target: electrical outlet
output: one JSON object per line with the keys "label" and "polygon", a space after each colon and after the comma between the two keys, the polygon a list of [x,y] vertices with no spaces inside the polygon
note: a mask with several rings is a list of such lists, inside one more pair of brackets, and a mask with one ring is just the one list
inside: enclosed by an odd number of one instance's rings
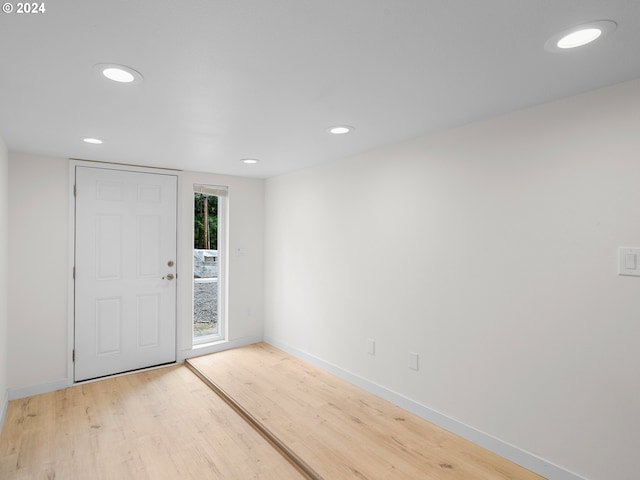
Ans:
{"label": "electrical outlet", "polygon": [[373,339],[367,339],[367,353],[370,355],[375,355],[375,340]]}
{"label": "electrical outlet", "polygon": [[412,370],[418,371],[419,369],[419,362],[418,353],[413,352],[409,352],[409,368]]}

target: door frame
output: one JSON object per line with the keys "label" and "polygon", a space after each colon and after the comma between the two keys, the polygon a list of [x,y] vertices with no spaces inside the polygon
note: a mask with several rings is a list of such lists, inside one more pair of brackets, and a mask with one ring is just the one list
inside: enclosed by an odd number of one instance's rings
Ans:
{"label": "door frame", "polygon": [[[73,275],[75,260],[75,197],[74,192],[76,168],[81,166],[111,170],[121,170],[142,173],[163,173],[177,176],[177,194],[176,229],[180,228],[182,202],[181,197],[182,189],[181,170],[150,167],[84,160],[70,159],[69,166],[69,173],[68,247],[68,298],[67,303],[68,307],[67,348],[67,377],[69,386],[94,381],[90,380],[75,382],[73,353],[75,345],[75,282]],[[179,352],[179,345],[181,345],[181,330],[179,323],[179,313],[181,309],[181,297],[179,286],[176,290],[176,335],[175,339],[176,361],[180,363]],[[179,267],[182,259],[180,254],[182,246],[181,234],[176,236],[176,261]],[[114,376],[121,375],[126,373],[111,375]],[[152,368],[162,368],[160,367],[148,367]]]}

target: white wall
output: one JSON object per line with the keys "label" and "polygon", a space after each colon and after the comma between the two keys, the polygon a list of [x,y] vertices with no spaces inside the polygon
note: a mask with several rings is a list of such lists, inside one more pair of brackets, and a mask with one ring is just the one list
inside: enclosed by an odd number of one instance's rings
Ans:
{"label": "white wall", "polygon": [[9,311],[8,336],[9,340],[9,387],[14,398],[15,392],[28,387],[39,386],[34,392],[66,385],[68,352],[67,337],[68,229],[68,159],[45,157],[11,152],[9,156]]}
{"label": "white wall", "polygon": [[[66,386],[73,375],[68,371],[68,280],[69,264],[68,251],[69,233],[69,160],[12,152],[9,156],[9,279],[9,362],[10,368],[8,382],[11,399]],[[181,190],[184,198],[193,182],[228,185],[230,214],[229,245],[231,249],[241,247],[242,256],[231,254],[229,265],[230,298],[229,303],[229,346],[260,340],[263,333],[263,251],[264,181],[251,179],[188,173],[183,173]],[[193,203],[192,197],[182,202],[180,214],[182,225],[179,242],[182,248],[178,258],[181,278],[190,278],[192,261],[192,227]],[[181,339],[179,359],[206,352],[207,348],[190,352],[191,306],[191,282],[179,282],[186,286],[188,298],[179,298],[179,335]],[[226,348],[220,344],[217,349]]]}
{"label": "white wall", "polygon": [[7,148],[2,138],[0,138],[0,428],[2,427],[8,399],[8,356],[7,325],[8,309],[7,305],[8,297],[8,179],[8,153]]}
{"label": "white wall", "polygon": [[[316,357],[591,480],[629,480],[637,478],[640,462],[636,451],[640,400],[640,278],[617,276],[617,247],[640,246],[640,81],[635,81],[366,153],[338,162],[267,180],[266,191],[265,338]],[[409,351],[420,354],[420,371],[407,369]],[[376,356],[366,355],[366,338],[376,339]]]}

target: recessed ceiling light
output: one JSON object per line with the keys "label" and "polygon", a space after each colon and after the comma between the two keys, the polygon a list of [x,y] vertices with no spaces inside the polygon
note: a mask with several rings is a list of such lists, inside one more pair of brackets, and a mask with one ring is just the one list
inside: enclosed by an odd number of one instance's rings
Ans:
{"label": "recessed ceiling light", "polygon": [[329,127],[328,132],[335,135],[340,135],[349,133],[355,130],[355,128],[351,126],[344,125],[341,125],[337,126]]}
{"label": "recessed ceiling light", "polygon": [[86,143],[91,144],[102,144],[103,142],[102,140],[95,138],[85,138],[82,140]]}
{"label": "recessed ceiling light", "polygon": [[241,162],[245,164],[256,164],[260,161],[258,159],[250,158],[244,158],[246,159],[241,159]]}
{"label": "recessed ceiling light", "polygon": [[589,43],[601,36],[602,32],[599,28],[586,28],[571,33],[564,36],[557,42],[557,46],[562,49],[575,48]]}
{"label": "recessed ceiling light", "polygon": [[617,28],[617,24],[609,20],[603,20],[586,23],[558,33],[550,38],[545,44],[545,48],[549,51],[565,51],[585,45],[594,41]]}
{"label": "recessed ceiling light", "polygon": [[134,75],[127,71],[119,68],[111,67],[103,70],[103,75],[109,79],[118,82],[125,83],[129,83],[134,81]]}
{"label": "recessed ceiling light", "polygon": [[141,73],[127,66],[115,64],[103,64],[95,64],[93,68],[106,78],[119,83],[140,83],[143,79]]}

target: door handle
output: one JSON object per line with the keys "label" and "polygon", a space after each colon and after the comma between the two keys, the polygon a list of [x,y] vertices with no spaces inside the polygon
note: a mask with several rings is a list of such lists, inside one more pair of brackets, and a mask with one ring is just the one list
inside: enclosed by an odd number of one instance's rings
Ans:
{"label": "door handle", "polygon": [[176,277],[171,273],[170,273],[165,276],[167,277],[162,277],[162,279],[172,280]]}

